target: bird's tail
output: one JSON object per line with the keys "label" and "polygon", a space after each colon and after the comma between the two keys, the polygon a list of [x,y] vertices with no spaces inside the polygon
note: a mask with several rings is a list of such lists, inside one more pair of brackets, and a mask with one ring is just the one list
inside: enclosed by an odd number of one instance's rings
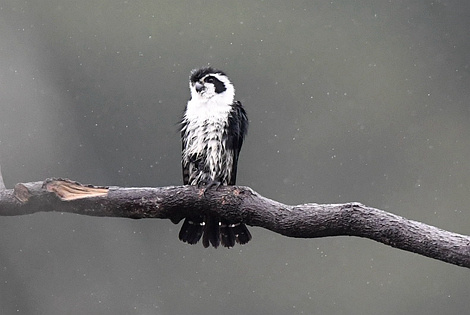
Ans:
{"label": "bird's tail", "polygon": [[200,239],[203,233],[204,225],[204,221],[203,217],[195,217],[191,218],[186,218],[181,228],[179,235],[180,240],[189,244],[196,244]]}
{"label": "bird's tail", "polygon": [[207,248],[211,245],[216,248],[221,244],[223,246],[228,248],[233,247],[236,243],[245,244],[251,240],[251,235],[248,229],[244,223],[237,223],[233,224],[221,219],[217,216],[202,216],[200,217],[186,218],[180,231],[179,238],[182,241],[191,244],[196,244],[200,239],[202,235],[203,239],[203,246]]}
{"label": "bird's tail", "polygon": [[221,220],[220,227],[221,242],[224,247],[234,247],[235,243],[244,244],[248,243],[252,237],[248,229],[244,223],[238,223],[232,224],[224,220]]}

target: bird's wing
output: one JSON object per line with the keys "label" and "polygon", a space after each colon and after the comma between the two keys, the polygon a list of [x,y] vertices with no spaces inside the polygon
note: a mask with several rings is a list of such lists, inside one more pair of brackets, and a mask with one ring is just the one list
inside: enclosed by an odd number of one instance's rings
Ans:
{"label": "bird's wing", "polygon": [[[189,181],[189,163],[184,163],[183,159],[182,161],[182,167],[183,179],[183,183],[184,185],[188,185]],[[184,135],[186,128],[187,123],[184,119],[181,123],[181,134],[182,148],[182,152],[185,152],[186,147],[185,149],[186,144],[184,140]]]}
{"label": "bird's wing", "polygon": [[229,121],[228,130],[229,130],[227,142],[229,150],[232,150],[234,154],[233,159],[233,163],[232,168],[231,177],[228,182],[229,185],[235,185],[236,181],[238,158],[243,142],[243,141],[248,129],[248,120],[246,112],[242,106],[241,102],[237,101],[232,105],[232,109],[229,116]]}

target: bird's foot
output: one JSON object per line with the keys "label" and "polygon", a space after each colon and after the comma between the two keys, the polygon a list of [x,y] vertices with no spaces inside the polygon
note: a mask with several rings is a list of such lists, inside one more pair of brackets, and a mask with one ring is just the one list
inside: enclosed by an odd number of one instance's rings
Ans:
{"label": "bird's foot", "polygon": [[213,180],[207,183],[204,188],[204,196],[206,196],[206,192],[212,188],[215,187],[215,191],[216,190],[223,184],[219,181],[218,181]]}

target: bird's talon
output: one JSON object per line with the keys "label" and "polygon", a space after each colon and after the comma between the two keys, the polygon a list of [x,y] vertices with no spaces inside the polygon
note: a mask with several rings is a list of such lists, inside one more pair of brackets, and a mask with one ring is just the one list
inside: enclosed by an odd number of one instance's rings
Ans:
{"label": "bird's talon", "polygon": [[220,187],[222,183],[219,181],[212,181],[208,183],[207,184],[204,189],[204,196],[206,196],[206,192],[212,188],[215,187],[216,192],[219,187]]}

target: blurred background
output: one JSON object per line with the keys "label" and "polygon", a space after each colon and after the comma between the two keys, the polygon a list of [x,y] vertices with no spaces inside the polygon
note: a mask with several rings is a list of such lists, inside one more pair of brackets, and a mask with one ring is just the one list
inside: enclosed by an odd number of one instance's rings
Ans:
{"label": "blurred background", "polygon": [[[96,185],[141,186],[178,185],[182,183],[178,122],[189,96],[188,77],[191,69],[209,64],[226,71],[236,88],[236,98],[246,106],[251,125],[240,159],[238,184],[250,186],[265,196],[287,204],[358,202],[458,233],[470,235],[470,1],[200,1],[81,1],[59,0],[30,1],[4,0],[0,6],[0,161],[6,186],[58,176]],[[464,314],[470,309],[470,271],[360,238],[290,239],[259,228],[250,228],[254,239],[249,244],[231,249],[204,249],[201,244],[191,246],[178,241],[179,228],[168,220],[101,218],[55,213],[41,213],[32,215],[0,218],[0,314]]]}

